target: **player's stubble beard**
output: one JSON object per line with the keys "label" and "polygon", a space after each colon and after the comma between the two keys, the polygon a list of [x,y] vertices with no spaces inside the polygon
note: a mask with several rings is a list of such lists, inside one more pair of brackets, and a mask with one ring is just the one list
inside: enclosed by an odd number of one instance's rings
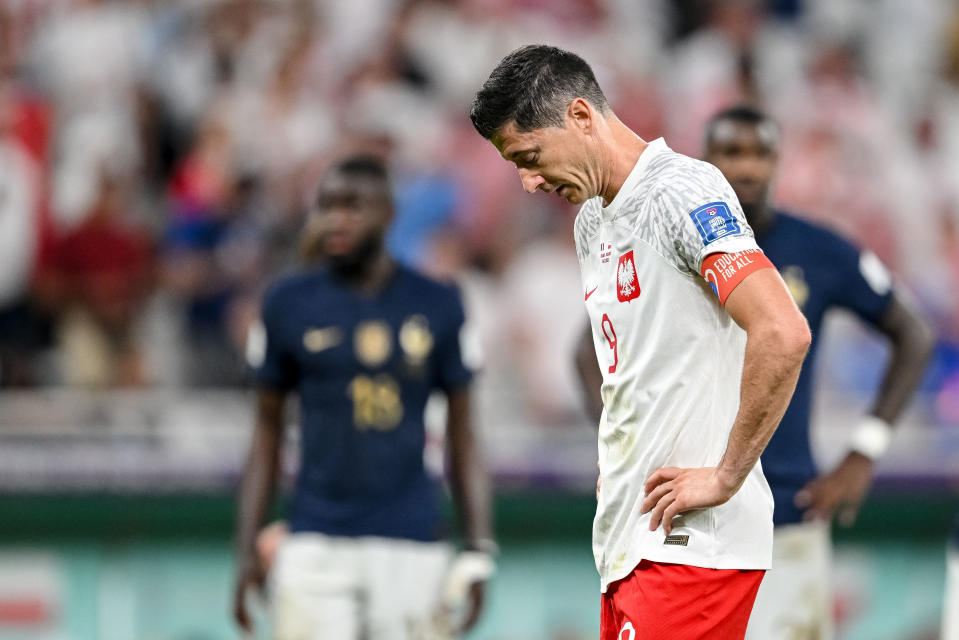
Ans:
{"label": "player's stubble beard", "polygon": [[374,232],[363,237],[352,251],[340,256],[328,256],[328,263],[330,270],[337,278],[350,281],[361,281],[374,266],[377,258],[384,250],[384,240],[382,235]]}

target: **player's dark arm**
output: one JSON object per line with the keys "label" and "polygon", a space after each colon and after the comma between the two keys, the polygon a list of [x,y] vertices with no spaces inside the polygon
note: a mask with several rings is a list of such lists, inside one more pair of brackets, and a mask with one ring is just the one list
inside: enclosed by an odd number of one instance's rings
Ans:
{"label": "player's dark arm", "polygon": [[254,431],[249,453],[242,478],[238,500],[237,531],[237,573],[234,598],[234,616],[238,624],[245,629],[250,630],[251,620],[245,606],[245,592],[250,587],[261,587],[265,578],[264,572],[256,552],[256,538],[262,526],[276,486],[283,430],[285,395],[282,391],[260,390],[257,394]]}
{"label": "player's dark arm", "polygon": [[890,343],[891,351],[878,395],[871,413],[888,424],[894,424],[912,397],[920,382],[934,350],[935,334],[928,322],[902,298],[894,293],[876,328],[887,337]]}
{"label": "player's dark arm", "polygon": [[722,504],[736,493],[756,463],[783,416],[792,396],[811,338],[808,326],[776,269],[766,268],[751,273],[728,295],[725,306],[727,312],[747,334],[741,385],[740,407],[729,436],[725,452],[717,467],[697,469],[664,468],[652,473],[646,484],[647,495],[642,506],[643,512],[652,511],[650,529],[655,530],[661,522],[668,536],[673,517],[689,510]]}
{"label": "player's dark arm", "polygon": [[603,402],[601,392],[603,380],[602,374],[593,343],[591,325],[587,321],[582,335],[577,345],[575,353],[575,366],[578,374],[586,410],[594,425],[598,426],[603,410]]}
{"label": "player's dark arm", "polygon": [[447,429],[450,458],[450,483],[459,518],[466,548],[476,548],[493,539],[491,511],[491,493],[489,480],[475,434],[471,416],[471,398],[469,387],[464,386],[448,393],[449,408]]}
{"label": "player's dark arm", "polygon": [[890,437],[882,431],[891,429],[914,394],[932,354],[935,343],[935,334],[927,322],[901,297],[894,293],[876,327],[889,341],[891,350],[878,394],[870,414],[875,423],[868,419],[856,429],[862,429],[867,441],[861,451],[853,447],[834,469],[809,483],[796,497],[796,505],[807,510],[804,517],[829,519],[838,509],[840,524],[848,526],[854,523],[859,508],[871,485],[874,461],[878,454],[868,455],[868,439],[871,431],[877,430],[880,440]]}
{"label": "player's dark arm", "polygon": [[[469,386],[464,386],[448,392],[448,417],[447,434],[450,458],[449,480],[460,522],[465,550],[491,553],[495,550],[492,526],[490,482],[475,433],[471,415],[471,398]],[[470,581],[470,608],[463,625],[463,631],[469,630],[478,620],[484,597],[484,578]]]}

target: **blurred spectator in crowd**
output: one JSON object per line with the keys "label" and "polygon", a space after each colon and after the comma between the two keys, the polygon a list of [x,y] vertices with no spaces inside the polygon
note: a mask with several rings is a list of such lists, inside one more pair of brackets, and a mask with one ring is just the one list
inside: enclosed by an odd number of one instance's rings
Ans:
{"label": "blurred spectator in crowd", "polygon": [[35,152],[28,145],[38,130],[27,117],[31,111],[25,110],[15,83],[10,79],[0,77],[0,386],[29,384],[35,382],[37,374],[35,361],[41,349],[49,344],[49,328],[38,301],[31,294],[31,284],[41,258],[45,227],[43,212],[44,202],[42,169]]}
{"label": "blurred spectator in crowd", "polygon": [[162,284],[184,302],[185,324],[184,342],[189,356],[184,359],[183,381],[189,386],[211,386],[243,383],[242,351],[249,321],[255,314],[253,301],[266,266],[266,237],[256,215],[263,206],[257,179],[253,176],[227,177],[231,184],[222,186],[222,194],[196,194],[183,200],[164,236],[162,250]]}
{"label": "blurred spectator in crowd", "polygon": [[153,273],[152,241],[146,231],[131,224],[130,200],[127,185],[105,171],[101,175],[93,204],[79,225],[65,232],[55,242],[52,262],[47,278],[49,287],[54,291],[61,310],[57,328],[58,339],[62,352],[64,378],[68,384],[94,388],[141,385],[147,382],[140,346],[137,340],[137,324],[152,287]]}

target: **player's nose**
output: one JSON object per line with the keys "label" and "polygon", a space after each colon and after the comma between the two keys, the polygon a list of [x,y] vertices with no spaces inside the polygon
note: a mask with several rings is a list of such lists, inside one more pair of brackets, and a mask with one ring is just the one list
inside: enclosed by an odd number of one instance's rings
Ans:
{"label": "player's nose", "polygon": [[545,183],[545,179],[537,173],[521,167],[518,171],[525,191],[531,194],[535,192],[540,187]]}

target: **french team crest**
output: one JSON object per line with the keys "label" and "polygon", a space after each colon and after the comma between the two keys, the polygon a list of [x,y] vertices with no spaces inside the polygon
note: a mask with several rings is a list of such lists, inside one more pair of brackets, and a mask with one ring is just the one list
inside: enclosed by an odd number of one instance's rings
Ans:
{"label": "french team crest", "polygon": [[617,297],[620,302],[628,302],[639,297],[640,291],[634,260],[633,251],[632,250],[620,256],[617,269]]}

